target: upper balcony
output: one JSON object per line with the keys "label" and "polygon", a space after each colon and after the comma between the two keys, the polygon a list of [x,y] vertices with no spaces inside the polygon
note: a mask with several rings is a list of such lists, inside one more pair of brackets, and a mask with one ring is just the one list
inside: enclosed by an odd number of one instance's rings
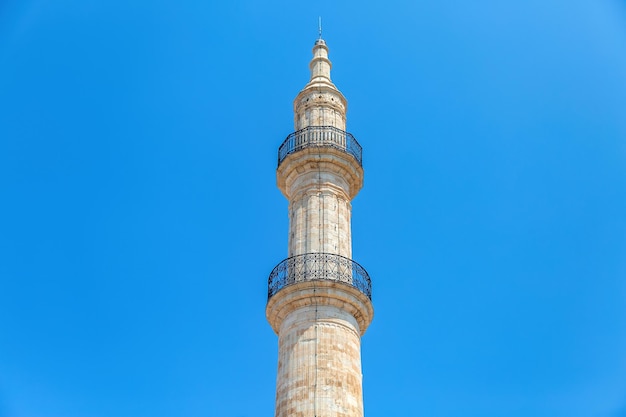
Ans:
{"label": "upper balcony", "polygon": [[278,152],[278,167],[283,162],[288,155],[307,148],[319,147],[320,148],[327,147],[341,150],[353,156],[361,167],[362,165],[362,148],[353,135],[340,129],[330,126],[309,126],[290,134],[280,146]]}

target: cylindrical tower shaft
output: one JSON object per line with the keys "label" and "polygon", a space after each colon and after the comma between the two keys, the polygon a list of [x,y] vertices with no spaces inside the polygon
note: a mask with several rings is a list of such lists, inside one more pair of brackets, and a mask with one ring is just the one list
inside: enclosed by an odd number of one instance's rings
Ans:
{"label": "cylindrical tower shaft", "polygon": [[314,45],[310,80],[294,101],[294,122],[296,131],[289,135],[279,150],[277,177],[278,186],[289,201],[289,257],[278,265],[270,275],[267,311],[268,320],[279,337],[279,359],[277,381],[276,417],[363,417],[360,338],[373,318],[370,280],[364,269],[351,259],[351,201],[361,188],[363,179],[361,147],[351,134],[345,132],[347,101],[331,81],[330,74],[331,64],[325,42],[320,39]]}
{"label": "cylindrical tower shaft", "polygon": [[292,190],[293,196],[289,204],[290,229],[289,234],[289,256],[320,252],[325,253],[334,253],[351,258],[351,231],[350,224],[351,208],[350,199],[344,189],[335,185],[338,181],[326,172],[317,171],[301,177],[300,189]]}

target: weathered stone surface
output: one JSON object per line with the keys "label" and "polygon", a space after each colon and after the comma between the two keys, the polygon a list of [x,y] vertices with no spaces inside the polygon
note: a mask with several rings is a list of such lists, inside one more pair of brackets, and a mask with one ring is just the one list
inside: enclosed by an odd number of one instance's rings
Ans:
{"label": "weathered stone surface", "polygon": [[[373,309],[370,299],[353,285],[330,280],[306,280],[283,287],[269,299],[266,310],[267,319],[279,337],[279,353],[276,398],[276,417],[363,417],[360,339],[373,319]],[[323,252],[351,258],[351,201],[361,189],[363,182],[363,169],[359,162],[346,150],[329,147],[308,147],[287,155],[277,168],[277,185],[289,200],[289,256]],[[345,131],[347,101],[331,81],[327,46],[320,38],[313,49],[310,81],[294,100],[294,122],[296,131],[311,126],[331,126]]]}
{"label": "weathered stone surface", "polygon": [[360,353],[360,338],[373,318],[373,310],[370,300],[357,289],[346,284],[330,281],[306,281],[284,288],[269,300],[266,313],[268,320],[279,336],[279,355],[276,402],[276,417],[299,415],[308,417],[321,416],[332,417],[363,416],[362,393],[362,379]]}
{"label": "weathered stone surface", "polygon": [[279,332],[279,360],[277,382],[276,416],[300,415],[307,416],[363,416],[361,384],[360,341],[354,318],[343,310],[332,306],[319,306],[311,305],[299,309],[290,314],[283,323]]}

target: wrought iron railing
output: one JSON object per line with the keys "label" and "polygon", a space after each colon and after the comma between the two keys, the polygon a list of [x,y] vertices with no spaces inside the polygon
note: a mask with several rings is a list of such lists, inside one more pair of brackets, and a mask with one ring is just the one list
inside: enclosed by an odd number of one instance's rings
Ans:
{"label": "wrought iron railing", "polygon": [[358,163],[362,166],[362,148],[353,135],[340,129],[330,126],[310,126],[290,134],[280,146],[278,152],[278,166],[289,155],[300,150],[311,147],[329,147],[341,150],[350,154],[355,158]]}
{"label": "wrought iron railing", "polygon": [[339,255],[327,253],[310,253],[291,257],[284,260],[275,267],[270,274],[268,282],[268,299],[288,285],[304,281],[325,280],[341,282],[355,287],[371,300],[371,281],[369,275],[362,266],[350,259]]}

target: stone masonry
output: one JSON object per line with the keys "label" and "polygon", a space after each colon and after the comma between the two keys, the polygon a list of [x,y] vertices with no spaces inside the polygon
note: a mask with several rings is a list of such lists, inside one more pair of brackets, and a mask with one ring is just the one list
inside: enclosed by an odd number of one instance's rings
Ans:
{"label": "stone masonry", "polygon": [[[297,273],[294,267],[282,270],[287,284],[269,296],[266,312],[267,319],[279,337],[279,351],[275,417],[363,417],[362,380],[360,349],[360,339],[373,318],[373,309],[370,298],[352,282],[354,272],[340,275],[330,262],[311,272],[307,263]],[[312,127],[315,134],[294,136],[304,144],[280,161],[277,171],[277,184],[289,202],[289,228],[288,253],[290,258],[308,254],[325,254],[351,266],[351,201],[362,187],[363,170],[359,160],[349,152],[345,134],[347,101],[330,79],[331,64],[328,58],[328,49],[323,39],[318,39],[313,49],[313,58],[310,64],[311,79],[294,100],[294,122],[297,133]]]}

